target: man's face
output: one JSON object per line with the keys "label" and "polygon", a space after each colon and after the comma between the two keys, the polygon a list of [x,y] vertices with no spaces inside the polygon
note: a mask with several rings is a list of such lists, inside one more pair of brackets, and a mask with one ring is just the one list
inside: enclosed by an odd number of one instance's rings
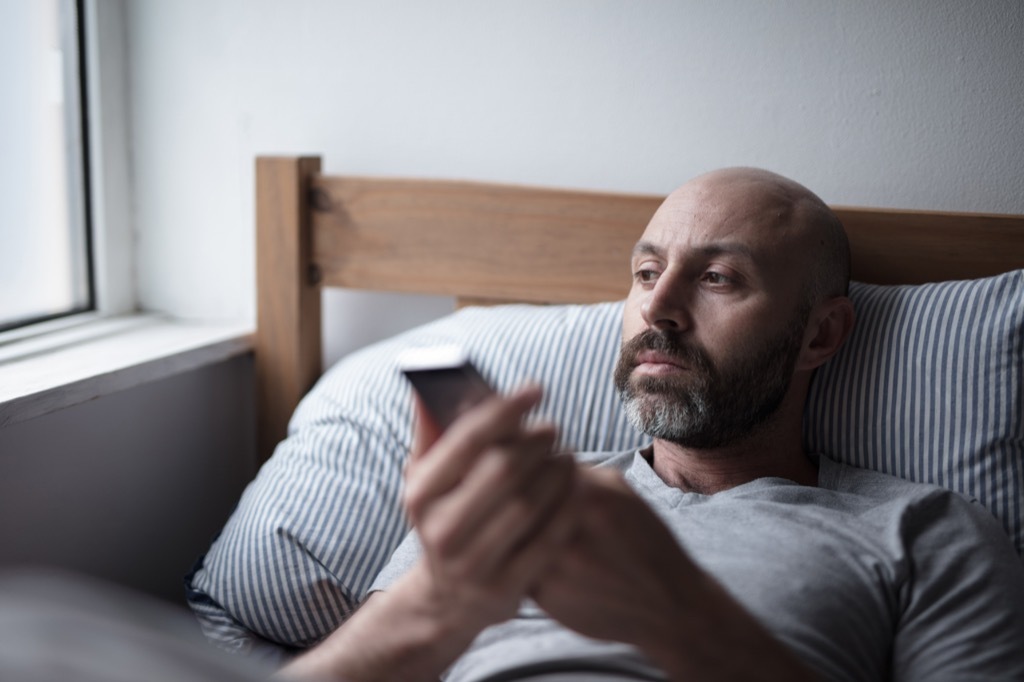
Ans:
{"label": "man's face", "polygon": [[[777,410],[787,393],[803,335],[805,317],[796,315],[789,325],[775,337],[763,341],[759,348],[744,350],[719,366],[713,364],[707,352],[681,335],[668,331],[646,330],[624,343],[615,372],[615,383],[631,423],[649,436],[695,448],[708,449],[726,445],[748,434]],[[656,362],[669,362],[684,367],[687,371],[659,373],[633,371],[652,360]]]}
{"label": "man's face", "polygon": [[650,436],[697,449],[724,446],[746,435],[774,414],[787,394],[801,348],[808,312],[799,255],[804,242],[779,210],[779,197],[760,185],[718,178],[685,186],[671,195],[655,216],[632,254],[633,283],[624,312],[622,349],[615,373],[616,385],[632,423]]}

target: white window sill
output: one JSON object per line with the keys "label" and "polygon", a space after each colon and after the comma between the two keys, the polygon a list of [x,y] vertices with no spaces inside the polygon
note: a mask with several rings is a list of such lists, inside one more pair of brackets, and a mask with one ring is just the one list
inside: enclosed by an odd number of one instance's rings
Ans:
{"label": "white window sill", "polygon": [[234,323],[187,322],[149,315],[134,315],[97,320],[57,332],[0,346],[0,428],[151,381],[194,369],[247,352],[252,349],[252,329],[249,325]]}

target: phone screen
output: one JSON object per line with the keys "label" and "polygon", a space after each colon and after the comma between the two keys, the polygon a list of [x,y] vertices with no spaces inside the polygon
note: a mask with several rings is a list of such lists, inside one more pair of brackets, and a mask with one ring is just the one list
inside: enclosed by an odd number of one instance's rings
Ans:
{"label": "phone screen", "polygon": [[405,353],[399,362],[403,373],[411,383],[438,427],[445,430],[462,413],[493,394],[493,390],[461,350],[444,347],[436,349],[417,349],[412,353]]}

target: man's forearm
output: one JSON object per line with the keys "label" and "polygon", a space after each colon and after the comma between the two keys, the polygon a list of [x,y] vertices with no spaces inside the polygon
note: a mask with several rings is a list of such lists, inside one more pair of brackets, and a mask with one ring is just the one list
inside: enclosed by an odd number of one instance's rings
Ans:
{"label": "man's forearm", "polygon": [[285,679],[337,680],[347,682],[370,682],[380,680],[436,681],[444,670],[467,648],[477,633],[446,621],[438,605],[431,604],[417,583],[417,570],[413,569],[392,591],[376,593],[341,627],[325,640],[283,668],[278,674]]}

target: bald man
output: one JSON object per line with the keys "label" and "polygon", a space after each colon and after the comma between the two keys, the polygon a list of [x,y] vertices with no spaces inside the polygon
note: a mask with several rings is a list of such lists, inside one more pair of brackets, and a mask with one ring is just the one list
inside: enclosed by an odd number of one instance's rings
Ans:
{"label": "bald man", "polygon": [[720,170],[694,179],[671,194],[655,214],[632,254],[633,284],[625,306],[622,349],[614,378],[630,420],[653,440],[639,453],[555,455],[555,429],[522,420],[541,397],[537,387],[489,400],[439,434],[420,413],[404,499],[415,529],[381,575],[368,602],[332,636],[285,668],[283,675],[359,680],[717,680],[1024,679],[1024,572],[1003,531],[987,513],[950,492],[854,469],[801,449],[801,420],[812,372],[837,352],[855,323],[848,297],[849,250],[841,224],[820,199],[797,183],[759,169]]}

